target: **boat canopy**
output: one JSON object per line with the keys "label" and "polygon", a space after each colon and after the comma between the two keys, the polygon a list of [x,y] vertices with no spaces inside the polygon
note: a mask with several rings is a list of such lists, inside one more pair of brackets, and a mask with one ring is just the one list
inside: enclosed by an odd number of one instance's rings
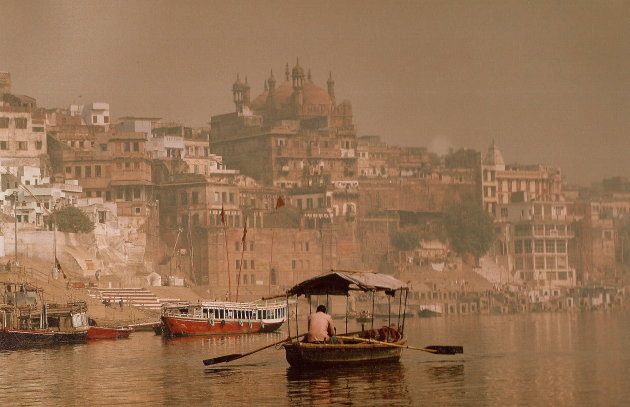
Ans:
{"label": "boat canopy", "polygon": [[349,291],[353,290],[368,291],[385,291],[386,294],[394,296],[395,291],[408,288],[405,283],[389,275],[379,273],[358,271],[333,271],[330,273],[301,282],[286,292],[288,296],[313,295],[347,295]]}

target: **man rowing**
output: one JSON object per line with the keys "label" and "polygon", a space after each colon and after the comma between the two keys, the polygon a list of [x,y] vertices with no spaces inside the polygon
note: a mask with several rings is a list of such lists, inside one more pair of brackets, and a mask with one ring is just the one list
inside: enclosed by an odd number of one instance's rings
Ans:
{"label": "man rowing", "polygon": [[309,315],[308,320],[308,333],[306,339],[307,342],[312,343],[329,343],[331,337],[335,334],[336,330],[334,326],[332,318],[327,312],[327,308],[323,305],[319,305],[316,310],[316,313]]}

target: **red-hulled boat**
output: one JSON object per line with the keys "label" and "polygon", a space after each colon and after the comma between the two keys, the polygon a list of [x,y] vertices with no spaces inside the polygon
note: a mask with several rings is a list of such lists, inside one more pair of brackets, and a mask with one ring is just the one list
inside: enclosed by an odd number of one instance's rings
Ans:
{"label": "red-hulled boat", "polygon": [[250,303],[217,302],[163,304],[161,320],[164,333],[169,336],[183,336],[229,334],[242,334],[268,332],[272,332],[280,328],[287,318],[287,306],[285,302],[266,302],[262,301]]}
{"label": "red-hulled boat", "polygon": [[87,338],[88,340],[99,339],[121,339],[128,338],[134,330],[133,328],[127,328],[123,327],[119,328],[105,327],[94,326],[90,326],[88,331]]}

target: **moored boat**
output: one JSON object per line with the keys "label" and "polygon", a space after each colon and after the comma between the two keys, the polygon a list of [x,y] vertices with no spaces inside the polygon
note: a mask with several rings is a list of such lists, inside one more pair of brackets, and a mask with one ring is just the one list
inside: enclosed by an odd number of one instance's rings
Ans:
{"label": "moored boat", "polygon": [[163,304],[161,317],[162,325],[162,332],[168,336],[220,335],[225,334],[242,334],[272,332],[280,328],[286,319],[286,302],[271,302],[262,301],[249,303],[222,302],[181,303]]}
{"label": "moored boat", "polygon": [[128,338],[134,330],[133,328],[124,327],[116,328],[110,327],[90,326],[88,331],[87,338],[91,340],[96,339],[121,339]]}
{"label": "moored boat", "polygon": [[85,302],[77,302],[62,304],[38,304],[37,297],[42,291],[23,283],[3,283],[3,289],[1,293],[0,318],[0,349],[12,349],[63,344],[85,343],[87,339],[87,306]]}

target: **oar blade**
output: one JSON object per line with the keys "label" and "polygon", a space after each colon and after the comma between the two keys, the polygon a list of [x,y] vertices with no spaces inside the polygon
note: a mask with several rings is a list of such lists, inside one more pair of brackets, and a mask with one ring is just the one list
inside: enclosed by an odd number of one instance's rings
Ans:
{"label": "oar blade", "polygon": [[226,355],[214,358],[203,360],[204,365],[211,365],[215,364],[228,362],[243,357],[243,355],[241,354],[229,354],[231,355]]}
{"label": "oar blade", "polygon": [[463,353],[463,346],[451,346],[437,345],[433,345],[431,346],[427,346],[426,349],[428,349],[432,351],[432,353],[436,354],[451,355]]}

